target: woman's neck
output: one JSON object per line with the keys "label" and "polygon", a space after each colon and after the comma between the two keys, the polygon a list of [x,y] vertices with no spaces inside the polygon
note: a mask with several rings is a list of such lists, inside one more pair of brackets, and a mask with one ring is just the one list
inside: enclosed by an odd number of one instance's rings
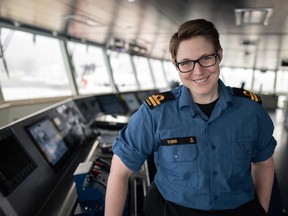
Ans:
{"label": "woman's neck", "polygon": [[209,93],[205,94],[198,95],[192,94],[193,101],[198,104],[208,104],[213,102],[214,101],[218,99],[219,95],[218,86],[215,87],[217,88],[215,88],[211,91]]}

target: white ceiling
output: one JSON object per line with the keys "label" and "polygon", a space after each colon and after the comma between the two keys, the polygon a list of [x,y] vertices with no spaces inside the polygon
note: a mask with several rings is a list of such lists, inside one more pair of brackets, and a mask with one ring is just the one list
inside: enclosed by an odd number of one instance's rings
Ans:
{"label": "white ceiling", "polygon": [[[153,57],[169,59],[170,57],[167,48],[170,37],[176,30],[178,25],[189,19],[202,18],[207,19],[214,22],[220,33],[220,38],[224,52],[224,59],[221,66],[252,68],[267,70],[278,70],[282,59],[288,59],[288,0],[221,0],[221,1],[209,0],[136,0],[130,4],[127,0],[0,0],[0,25],[5,26],[14,25],[16,21],[23,28],[31,28],[45,30],[69,37],[77,38],[109,46],[115,38],[121,39],[127,43],[134,43],[147,49],[147,54]],[[246,26],[236,26],[234,8],[273,8],[273,13],[267,26],[250,25]],[[79,21],[74,21],[67,19],[71,15],[77,15],[97,22],[97,26],[90,26]],[[242,45],[242,40],[252,40],[257,41],[256,45]]]}

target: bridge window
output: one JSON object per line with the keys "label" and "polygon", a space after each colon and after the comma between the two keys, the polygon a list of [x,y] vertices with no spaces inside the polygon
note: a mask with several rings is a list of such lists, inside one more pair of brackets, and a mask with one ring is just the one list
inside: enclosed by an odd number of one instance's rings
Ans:
{"label": "bridge window", "polygon": [[161,88],[165,88],[169,85],[167,85],[166,77],[164,73],[163,66],[161,61],[156,59],[150,59],[150,61],[152,69],[156,84],[156,87],[160,89]]}
{"label": "bridge window", "polygon": [[72,42],[68,42],[67,44],[69,56],[72,62],[74,69],[74,74],[79,93],[82,94],[87,94],[108,92],[112,92],[112,88],[111,83],[105,61],[104,57],[104,53],[103,49],[99,47]]}
{"label": "bridge window", "polygon": [[232,87],[237,87],[239,88],[243,86],[245,89],[252,90],[252,86],[253,70],[251,69],[236,68],[232,68],[223,67],[221,70],[220,77],[225,84]]}
{"label": "bridge window", "polygon": [[116,84],[119,91],[125,91],[136,90],[138,89],[138,85],[137,83],[135,74],[132,65],[132,61],[130,56],[126,53],[122,53],[109,50],[110,62],[112,69],[114,79],[115,83]]}
{"label": "bridge window", "polygon": [[286,95],[288,91],[288,84],[287,86],[288,80],[288,71],[286,70],[279,70],[281,71],[277,71],[276,93],[283,94],[281,95]]}
{"label": "bridge window", "polygon": [[253,91],[261,93],[265,93],[266,94],[270,93],[274,93],[274,89],[275,73],[274,71],[266,71],[264,72],[259,70],[255,70],[254,80]]}
{"label": "bridge window", "polygon": [[72,94],[69,86],[67,74],[65,68],[61,50],[59,40],[52,38],[9,29],[5,28],[1,28],[1,42],[3,53],[0,53],[0,80],[3,96],[5,101],[19,100],[43,98],[62,96],[68,96]]}
{"label": "bridge window", "polygon": [[181,82],[179,76],[178,72],[175,67],[171,61],[163,61],[164,70],[167,78],[167,81],[170,83],[175,82],[179,82],[179,83]]}
{"label": "bridge window", "polygon": [[138,81],[139,81],[140,89],[144,90],[145,89],[151,89],[155,88],[154,83],[152,77],[151,71],[149,65],[148,59],[144,57],[138,56],[134,56],[132,57],[135,68]]}

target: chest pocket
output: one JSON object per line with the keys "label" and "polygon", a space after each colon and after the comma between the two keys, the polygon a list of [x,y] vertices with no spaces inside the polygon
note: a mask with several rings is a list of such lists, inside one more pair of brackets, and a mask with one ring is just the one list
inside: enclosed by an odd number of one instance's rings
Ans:
{"label": "chest pocket", "polygon": [[164,145],[160,145],[158,151],[158,157],[161,163],[163,168],[165,168],[162,174],[171,182],[175,184],[179,184],[185,186],[191,187],[193,188],[197,186],[199,181],[198,172],[197,160],[198,152],[197,143],[193,143],[189,142],[189,143],[174,144]]}

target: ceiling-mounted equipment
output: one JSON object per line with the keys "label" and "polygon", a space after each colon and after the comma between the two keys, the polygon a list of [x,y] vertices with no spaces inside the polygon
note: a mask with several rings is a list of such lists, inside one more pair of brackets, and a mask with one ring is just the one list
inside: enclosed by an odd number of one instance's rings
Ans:
{"label": "ceiling-mounted equipment", "polygon": [[67,15],[63,16],[63,18],[68,20],[78,22],[86,25],[92,27],[94,27],[102,25],[102,24],[87,16],[83,15]]}
{"label": "ceiling-mounted equipment", "polygon": [[236,25],[240,26],[241,25],[263,25],[267,26],[269,22],[269,20],[273,12],[273,9],[271,8],[238,8],[234,10],[235,14],[235,17]]}

